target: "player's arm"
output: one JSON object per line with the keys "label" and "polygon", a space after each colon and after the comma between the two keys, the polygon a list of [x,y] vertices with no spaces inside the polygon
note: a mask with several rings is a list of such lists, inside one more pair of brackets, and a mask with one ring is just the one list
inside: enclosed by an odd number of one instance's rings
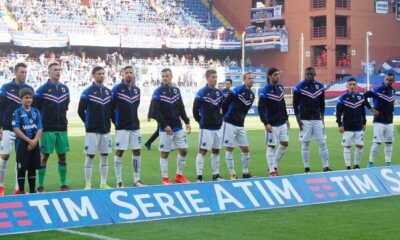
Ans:
{"label": "player's arm", "polygon": [[194,119],[198,122],[200,122],[201,116],[200,118],[200,113],[201,103],[200,99],[197,98],[197,95],[196,97],[193,104],[193,115]]}
{"label": "player's arm", "polygon": [[319,105],[320,103],[321,118],[324,124],[324,120],[325,106],[325,91],[322,91],[321,95],[320,96],[320,100]]}
{"label": "player's arm", "polygon": [[27,137],[19,128],[20,124],[20,120],[19,116],[15,110],[12,116],[12,122],[13,130],[18,137],[29,144],[33,143],[32,142],[32,140]]}
{"label": "player's arm", "polygon": [[229,105],[233,103],[235,96],[234,92],[230,91],[232,92],[229,92],[228,96],[223,100],[222,105],[222,109],[224,116],[228,110],[229,106]]}
{"label": "player's arm", "polygon": [[366,117],[365,103],[365,101],[362,105],[361,113],[363,121],[363,130],[365,130],[367,120]]}
{"label": "player's arm", "polygon": [[285,118],[288,129],[290,128],[290,124],[289,120],[288,116],[289,118],[287,111],[285,99],[283,99],[283,103]]}
{"label": "player's arm", "polygon": [[153,98],[151,103],[153,106],[154,107],[153,118],[159,123],[160,127],[161,128],[163,129],[168,126],[166,121],[162,113],[160,100],[159,99],[155,99]]}
{"label": "player's arm", "polygon": [[364,99],[365,97],[364,103],[365,105],[374,116],[378,116],[379,114],[379,112],[373,107],[371,105],[368,100],[369,98],[373,98],[375,95],[375,93],[371,90],[368,91],[364,93]]}
{"label": "player's arm", "polygon": [[42,93],[42,88],[40,88],[34,93],[32,105],[31,106],[38,109],[40,111],[42,111],[42,100],[43,102]]}
{"label": "player's arm", "polygon": [[190,133],[191,131],[190,120],[187,115],[186,112],[184,104],[182,98],[180,97],[179,101],[180,115],[181,119],[185,122],[187,132]]}
{"label": "player's arm", "polygon": [[78,114],[81,120],[85,123],[86,115],[87,99],[86,95],[84,94],[86,93],[83,93],[80,99],[78,107]]}
{"label": "player's arm", "polygon": [[68,93],[66,101],[66,111],[70,110],[69,109],[70,99],[70,95],[69,88],[66,86],[65,85],[66,89],[67,94]]}
{"label": "player's arm", "polygon": [[266,125],[268,124],[268,119],[265,114],[266,100],[262,92],[259,97],[258,104],[258,110],[260,119],[263,124]]}
{"label": "player's arm", "polygon": [[299,126],[300,130],[302,130],[303,123],[302,122],[300,118],[299,110],[300,98],[300,94],[295,88],[295,91],[293,93],[293,105],[294,111],[296,118],[296,120]]}
{"label": "player's arm", "polygon": [[3,87],[0,91],[0,141],[2,138],[2,120],[4,113],[6,109],[6,95],[5,95],[6,93],[4,88]]}
{"label": "player's arm", "polygon": [[111,119],[111,120],[115,126],[115,121],[116,115],[115,117],[116,112],[116,108],[117,94],[118,93],[117,90],[117,86],[115,86],[112,90],[112,99],[110,107],[111,115],[110,113]]}
{"label": "player's arm", "polygon": [[337,104],[336,107],[336,121],[338,125],[339,131],[339,132],[343,133],[344,131],[343,127],[342,116],[344,108],[344,106],[340,99]]}

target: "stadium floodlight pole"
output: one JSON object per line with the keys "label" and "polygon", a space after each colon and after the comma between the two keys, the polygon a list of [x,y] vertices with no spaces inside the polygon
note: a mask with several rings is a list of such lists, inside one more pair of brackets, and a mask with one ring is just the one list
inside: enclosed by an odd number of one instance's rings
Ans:
{"label": "stadium floodlight pole", "polygon": [[246,73],[245,72],[245,39],[246,33],[244,32],[243,31],[241,39],[242,41],[242,59],[241,66],[242,74]]}
{"label": "stadium floodlight pole", "polygon": [[300,42],[299,47],[300,45],[300,50],[299,48],[300,54],[300,67],[299,72],[300,76],[299,78],[299,82],[301,82],[304,77],[304,35],[305,34],[301,33]]}
{"label": "stadium floodlight pole", "polygon": [[366,71],[367,87],[367,91],[370,90],[370,48],[370,43],[369,41],[371,36],[373,35],[372,32],[368,31],[366,33],[365,45],[366,43],[365,49],[366,47]]}

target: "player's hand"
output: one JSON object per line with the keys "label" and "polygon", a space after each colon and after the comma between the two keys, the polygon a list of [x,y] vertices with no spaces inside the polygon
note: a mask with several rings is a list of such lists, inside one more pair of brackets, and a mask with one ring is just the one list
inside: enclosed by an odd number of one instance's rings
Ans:
{"label": "player's hand", "polygon": [[191,132],[191,128],[190,124],[186,124],[186,129],[189,135]]}
{"label": "player's hand", "polygon": [[379,115],[379,110],[378,112],[375,108],[371,108],[370,111],[373,115],[374,117],[375,115],[375,117]]}
{"label": "player's hand", "polygon": [[290,122],[288,121],[286,121],[287,128],[289,131],[290,127]]}
{"label": "player's hand", "polygon": [[220,108],[220,114],[223,115],[223,110],[224,109]]}
{"label": "player's hand", "polygon": [[267,124],[266,126],[265,124],[265,128],[267,132],[272,133],[272,126],[269,124]]}
{"label": "player's hand", "polygon": [[303,130],[303,126],[304,126],[303,122],[300,120],[298,121],[299,129],[302,130]]}
{"label": "player's hand", "polygon": [[3,131],[4,130],[0,129],[0,142],[2,139],[2,135]]}
{"label": "player's hand", "polygon": [[344,127],[342,126],[338,128],[338,129],[340,133],[344,133]]}
{"label": "player's hand", "polygon": [[28,145],[27,148],[28,151],[31,151],[33,149],[31,145]]}
{"label": "player's hand", "polygon": [[168,135],[173,135],[173,132],[170,126],[166,126],[164,129],[164,130],[167,134]]}

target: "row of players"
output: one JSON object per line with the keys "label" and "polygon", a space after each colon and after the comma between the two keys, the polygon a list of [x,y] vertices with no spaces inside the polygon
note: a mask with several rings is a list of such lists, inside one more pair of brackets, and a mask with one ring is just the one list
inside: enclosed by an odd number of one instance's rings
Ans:
{"label": "row of players", "polygon": [[[38,168],[39,182],[38,192],[44,191],[44,182],[47,160],[55,149],[58,155],[58,167],[60,178],[60,190],[64,191],[70,189],[66,184],[66,154],[69,150],[66,113],[69,105],[69,89],[60,82],[60,66],[56,63],[49,64],[49,73],[50,79],[33,94],[33,89],[25,84],[26,72],[26,64],[20,63],[15,66],[15,79],[2,86],[0,94],[1,140],[0,161],[0,194],[4,195],[3,183],[9,156],[16,135],[17,180],[15,193],[23,193],[26,171],[31,192],[35,192],[36,170]],[[102,84],[105,77],[104,69],[98,66],[92,69],[93,83],[82,93],[79,104],[78,113],[85,125],[86,131],[84,150],[86,154],[84,167],[86,183],[85,189],[91,189],[91,181],[94,155],[100,152],[100,188],[107,189],[108,155],[112,149],[110,130],[112,120],[116,129],[116,136],[114,164],[118,187],[123,187],[122,178],[122,155],[128,148],[132,150],[132,162],[134,173],[134,186],[144,186],[141,180],[141,134],[137,111],[140,101],[140,90],[135,84],[133,68],[127,65],[123,70],[123,81],[110,90]],[[219,149],[226,147],[226,162],[232,179],[237,179],[233,158],[233,148],[240,146],[243,178],[253,177],[249,170],[250,152],[244,120],[256,97],[251,90],[254,77],[253,73],[244,73],[243,84],[232,89],[224,97],[224,92],[216,88],[217,80],[217,72],[211,68],[205,74],[207,85],[198,91],[194,101],[193,114],[200,127],[198,147],[199,151],[196,158],[197,181],[201,182],[205,155],[210,149],[213,181],[223,180],[219,173]],[[385,161],[388,166],[391,162],[393,135],[394,90],[391,86],[394,80],[393,75],[388,74],[381,86],[363,94],[357,93],[357,82],[352,77],[347,83],[348,91],[340,97],[337,107],[337,121],[340,131],[343,135],[344,156],[347,169],[351,169],[350,150],[352,144],[356,144],[354,168],[359,168],[363,144],[363,132],[366,123],[365,106],[374,114],[374,142],[370,155],[368,167],[372,167],[380,142],[385,142]],[[175,183],[189,183],[183,174],[188,146],[181,120],[184,121],[187,132],[191,131],[190,121],[185,111],[179,88],[172,86],[172,71],[167,68],[162,70],[162,85],[154,91],[148,115],[158,122],[160,137],[159,149],[162,184],[172,184],[168,176],[168,155],[171,150],[178,149]],[[310,172],[309,161],[309,143],[313,140],[317,140],[324,171],[330,171],[329,160],[324,123],[325,98],[323,85],[315,80],[315,70],[311,67],[306,69],[306,78],[295,87],[293,105],[300,130],[299,139],[302,143],[301,153],[306,173]],[[288,145],[289,140],[288,135],[289,124],[284,97],[284,88],[279,82],[279,69],[271,68],[268,72],[268,84],[261,90],[258,107],[260,118],[265,127],[266,155],[270,176],[278,176],[278,165]],[[368,104],[367,98],[374,98],[374,109]],[[42,156],[38,144],[40,138]]]}

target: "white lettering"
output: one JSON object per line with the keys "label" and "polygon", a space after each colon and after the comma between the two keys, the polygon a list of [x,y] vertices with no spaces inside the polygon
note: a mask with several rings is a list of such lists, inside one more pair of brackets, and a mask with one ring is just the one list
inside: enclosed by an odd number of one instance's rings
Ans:
{"label": "white lettering", "polygon": [[[166,215],[171,215],[170,211],[168,210],[170,209],[174,211],[178,214],[183,214],[183,212],[181,210],[174,206],[174,200],[169,194],[163,193],[154,193],[154,196],[164,213]],[[165,199],[166,201],[162,200]]]}
{"label": "white lettering", "polygon": [[254,183],[257,187],[261,193],[262,195],[268,203],[268,204],[273,206],[274,205],[275,205],[274,201],[273,201],[264,188],[259,181],[255,181]]}
{"label": "white lettering", "polygon": [[81,199],[81,203],[80,207],[75,204],[70,198],[64,198],[62,199],[73,221],[79,221],[79,219],[77,215],[78,214],[83,217],[87,217],[88,213],[89,212],[92,219],[98,219],[98,216],[91,203],[88,197],[86,196],[82,196]]}
{"label": "white lettering", "polygon": [[[388,176],[394,174],[394,172],[390,169],[382,169],[381,171],[381,175],[388,181],[396,185],[397,186],[392,186],[390,187],[393,192],[400,192],[400,180],[397,179],[392,176]],[[397,174],[400,178],[400,173],[398,173]]]}
{"label": "white lettering", "polygon": [[59,203],[58,199],[52,199],[52,202],[56,210],[62,221],[63,222],[68,222],[68,219],[64,211],[61,206],[60,201]]}
{"label": "white lettering", "polygon": [[154,208],[154,204],[152,203],[145,203],[144,204],[143,199],[147,199],[151,197],[150,196],[149,194],[138,194],[140,195],[135,195],[133,196],[134,198],[137,202],[142,211],[146,217],[156,217],[161,216],[161,213],[159,212],[151,212],[147,209],[150,208]]}
{"label": "white lettering", "polygon": [[255,207],[260,207],[260,205],[259,203],[249,189],[249,185],[250,186],[254,185],[250,182],[236,182],[232,184],[234,187],[238,187],[242,188],[242,189],[247,196]]}
{"label": "white lettering", "polygon": [[33,207],[37,207],[44,220],[46,224],[51,224],[52,222],[51,218],[50,217],[45,208],[46,205],[49,205],[49,202],[46,200],[38,200],[34,201],[29,201],[29,205]]}
{"label": "white lettering", "polygon": [[179,201],[182,205],[183,207],[187,214],[188,213],[192,213],[191,209],[190,208],[185,201],[181,194],[182,193],[175,191],[177,192],[174,192]]}
{"label": "white lettering", "polygon": [[298,194],[294,188],[288,180],[289,179],[282,179],[283,190],[281,189],[273,183],[273,182],[269,180],[265,180],[264,182],[269,188],[271,192],[274,196],[280,205],[281,204],[285,204],[286,203],[282,200],[281,196],[288,200],[292,199],[292,193],[297,202],[302,203],[303,201],[299,194]]}
{"label": "white lettering", "polygon": [[110,194],[110,198],[113,203],[120,207],[122,207],[130,210],[130,213],[124,214],[126,213],[120,213],[118,214],[120,218],[127,220],[131,220],[135,219],[139,216],[139,212],[137,208],[131,204],[122,201],[117,198],[121,196],[126,197],[128,197],[128,194],[126,192],[122,191],[115,191]]}
{"label": "white lettering", "polygon": [[359,188],[362,193],[366,194],[368,189],[370,191],[372,188],[375,192],[379,192],[379,191],[367,174],[363,174],[363,180],[359,179],[357,176],[353,175],[351,177],[355,184]]}
{"label": "white lettering", "polygon": [[344,181],[342,177],[338,176],[339,177],[330,177],[330,179],[332,182],[336,182],[337,184],[344,194],[348,196],[349,194],[350,196],[350,194],[346,188],[343,184],[342,182]]}
{"label": "white lettering", "polygon": [[208,207],[204,207],[204,208],[199,207],[198,203],[202,203],[205,201],[201,198],[194,199],[192,195],[198,195],[199,193],[199,191],[197,190],[194,190],[190,191],[186,191],[184,192],[187,198],[193,207],[195,211],[199,213],[200,212],[208,212],[212,210]]}
{"label": "white lettering", "polygon": [[235,204],[238,208],[244,208],[244,206],[235,198],[225,189],[219,184],[215,184],[214,187],[214,188],[219,206],[220,210],[226,210],[226,204],[231,203]]}
{"label": "white lettering", "polygon": [[344,178],[349,185],[351,187],[355,194],[360,194],[360,192],[357,188],[353,183],[349,177],[348,176],[344,176]]}

